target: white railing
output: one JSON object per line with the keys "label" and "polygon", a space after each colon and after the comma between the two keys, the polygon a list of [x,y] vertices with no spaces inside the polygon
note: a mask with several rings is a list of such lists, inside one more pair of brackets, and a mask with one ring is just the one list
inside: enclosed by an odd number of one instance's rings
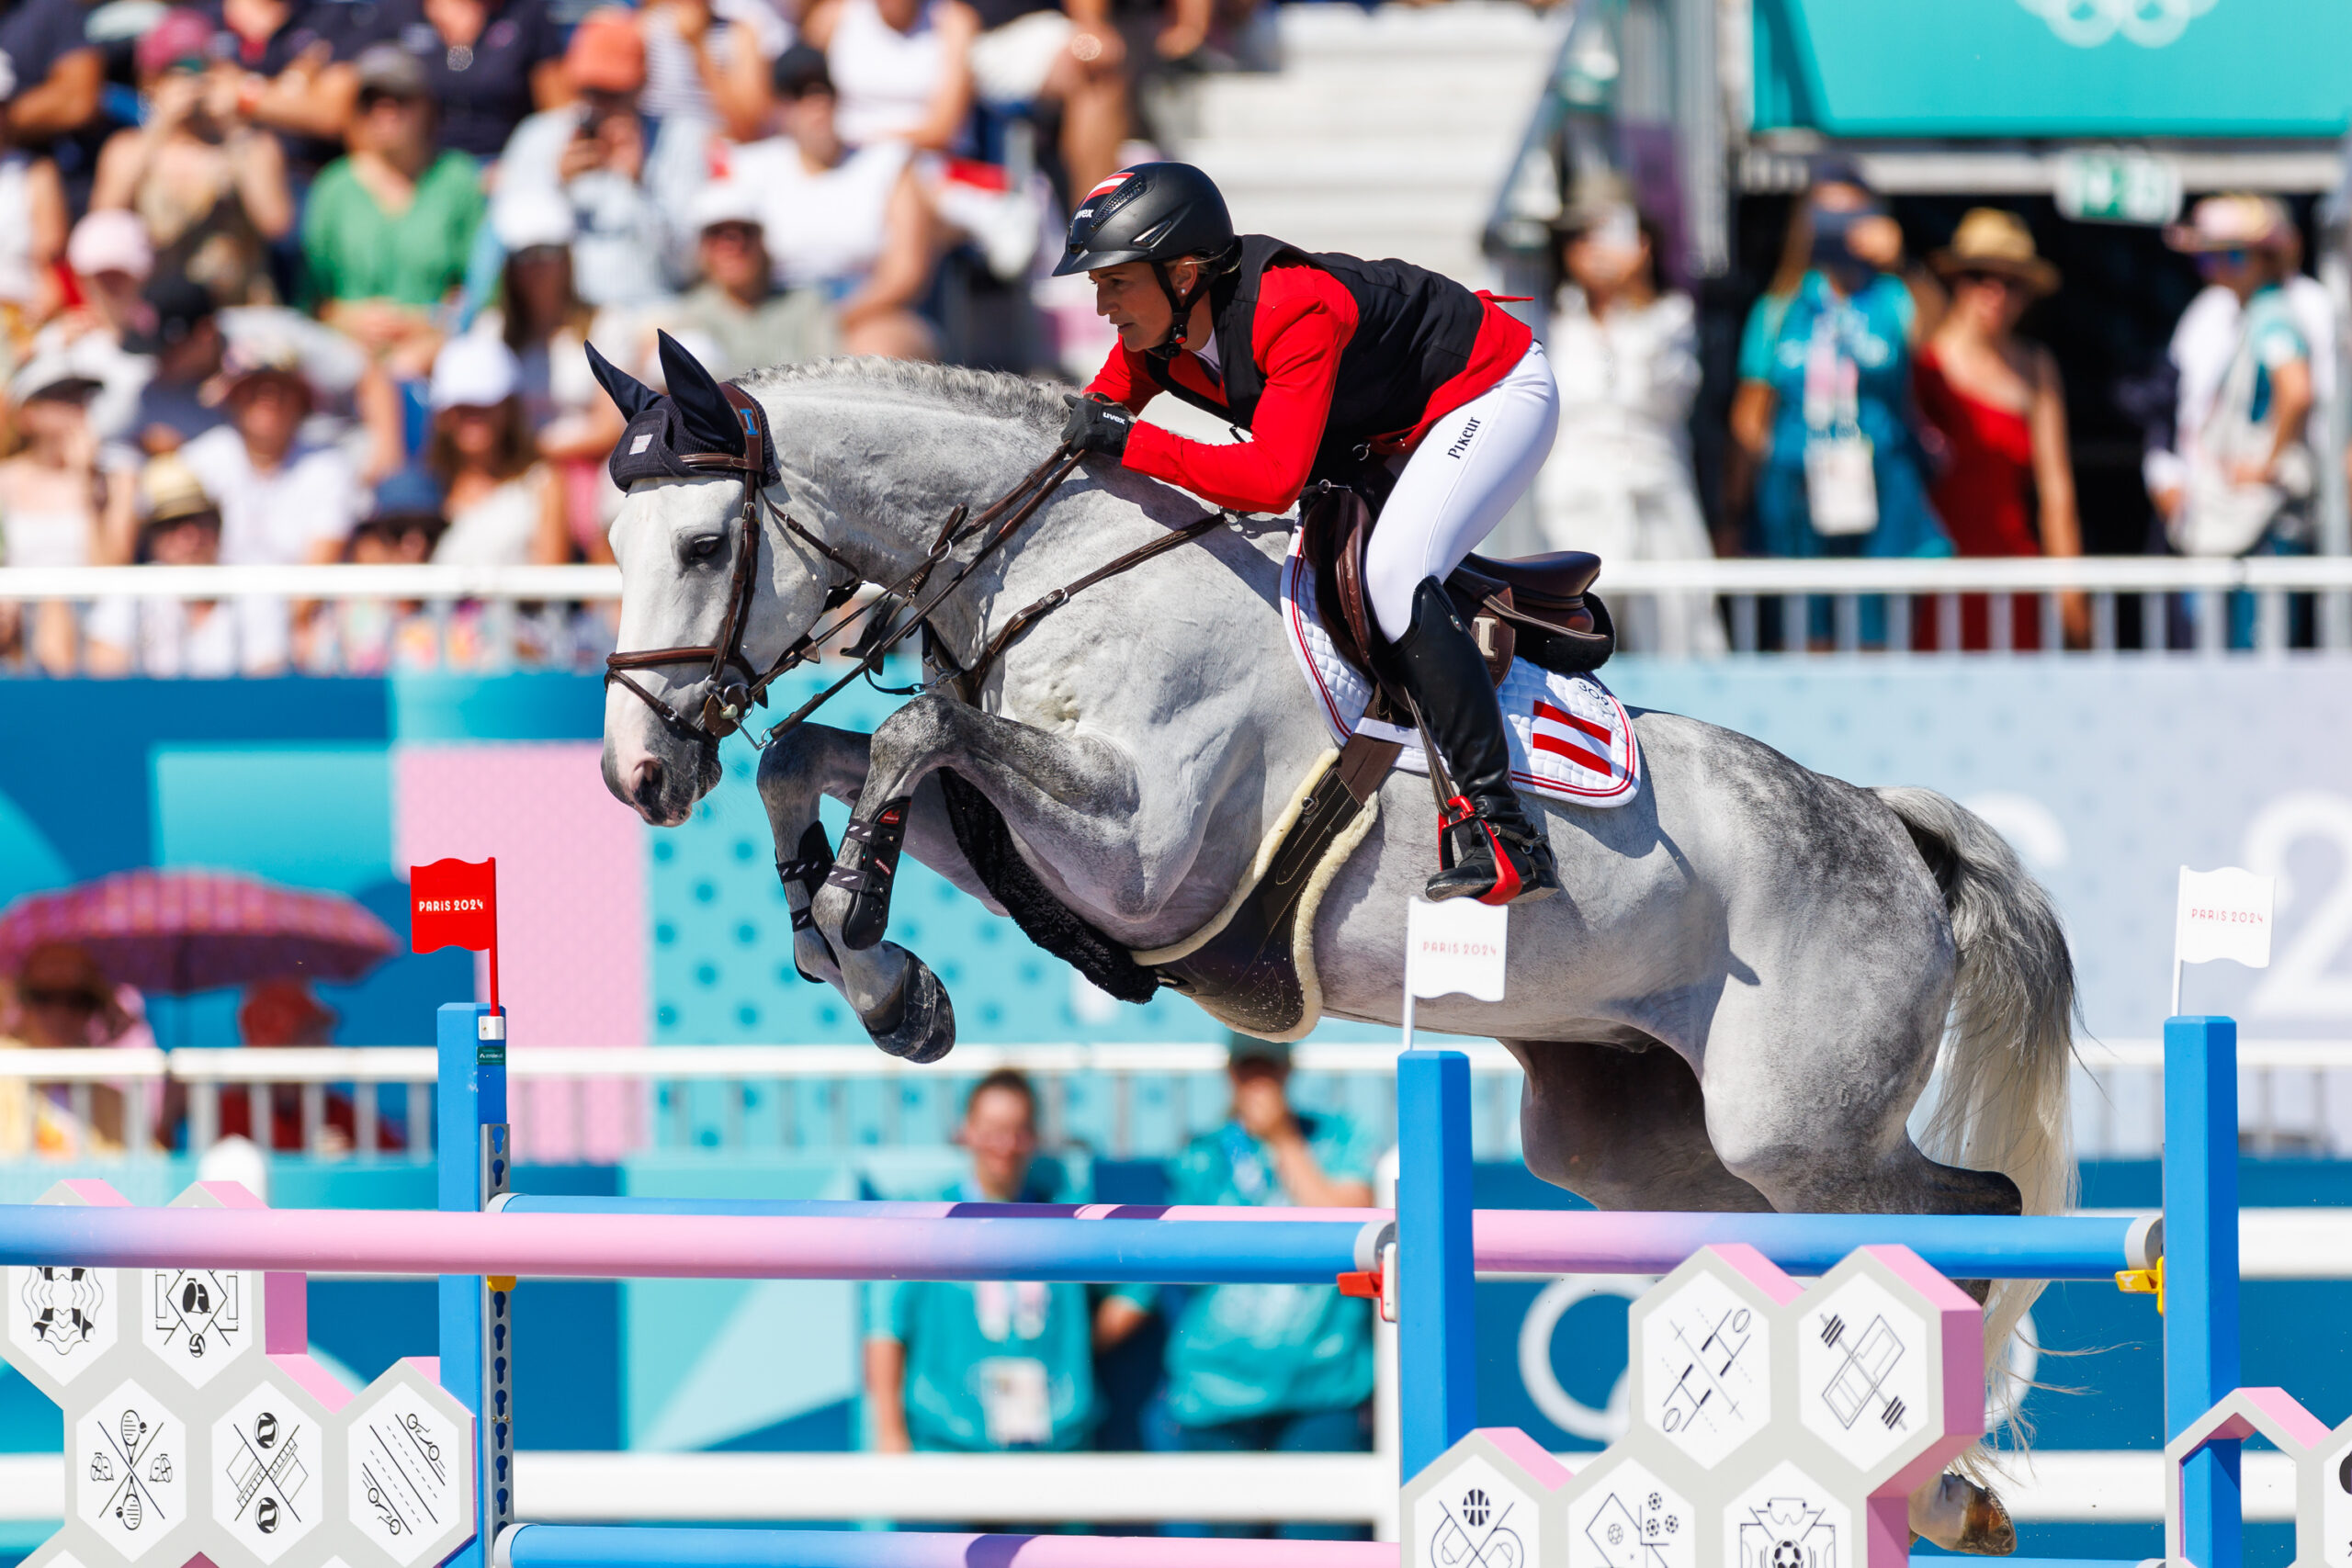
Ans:
{"label": "white railing", "polygon": [[[1114,1159],[1165,1157],[1227,1115],[1224,1043],[1066,1043],[963,1044],[944,1064],[916,1067],[862,1045],[740,1045],[614,1048],[517,1045],[509,1052],[510,1105],[519,1158],[532,1162],[600,1161],[638,1154],[830,1155],[946,1145],[972,1083],[1001,1066],[1022,1069],[1038,1084],[1046,1143]],[[31,1121],[51,1107],[87,1127],[104,1091],[121,1095],[132,1125],[155,1126],[169,1086],[179,1086],[186,1117],[173,1143],[204,1149],[223,1125],[223,1109],[243,1097],[247,1128],[295,1123],[303,1151],[368,1162],[422,1162],[431,1159],[435,1054],[429,1047],[337,1047],[311,1049],[0,1050],[0,1080],[35,1086],[12,1109],[25,1122],[0,1126],[0,1151],[38,1151]],[[2309,1156],[2352,1156],[2352,1040],[2249,1041],[2241,1044],[2241,1142],[2249,1152]],[[2155,1158],[2162,1140],[2161,1045],[2154,1040],[2078,1042],[2073,1100],[2077,1149],[2086,1159]],[[1394,1137],[1392,1044],[1311,1043],[1296,1047],[1294,1097],[1306,1110],[1343,1111],[1381,1138]],[[1450,1041],[1472,1056],[1475,1152],[1482,1161],[1518,1159],[1519,1066],[1492,1041]],[[156,1149],[141,1142],[122,1157],[152,1157]]]}
{"label": "white railing", "polygon": [[[2291,649],[2352,649],[2352,558],[2082,558],[1851,560],[1716,559],[1606,562],[1598,588],[1627,625],[1638,602],[1656,596],[1705,597],[1721,618],[1735,653],[2064,653],[2281,651]],[[0,569],[0,604],[135,597],[210,600],[256,594],[297,602],[374,601],[417,604],[440,616],[463,603],[610,604],[620,597],[620,576],[614,567],[466,567],[424,565],[207,568],[162,567]],[[2086,615],[2077,649],[2067,649],[2066,606],[2082,594]]]}

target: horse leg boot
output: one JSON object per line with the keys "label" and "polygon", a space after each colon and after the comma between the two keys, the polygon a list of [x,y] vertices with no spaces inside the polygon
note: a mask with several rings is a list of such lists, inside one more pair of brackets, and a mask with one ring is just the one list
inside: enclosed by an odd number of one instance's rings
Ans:
{"label": "horse leg boot", "polygon": [[1389,670],[1413,704],[1428,739],[1434,742],[1455,785],[1441,820],[1441,870],[1426,886],[1432,901],[1468,897],[1494,905],[1541,899],[1560,888],[1551,847],[1528,818],[1510,782],[1510,750],[1486,661],[1441,583],[1427,578],[1416,589],[1411,626],[1390,648]]}
{"label": "horse leg boot", "polygon": [[902,847],[910,798],[889,799],[872,818],[854,818],[845,826],[843,842],[827,882],[850,893],[850,906],[839,930],[843,945],[856,952],[873,947],[887,931],[890,901]]}

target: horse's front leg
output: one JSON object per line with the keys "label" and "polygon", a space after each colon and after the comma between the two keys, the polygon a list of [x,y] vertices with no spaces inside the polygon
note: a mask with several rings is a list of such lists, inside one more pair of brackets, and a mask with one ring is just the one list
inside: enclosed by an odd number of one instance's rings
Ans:
{"label": "horse's front leg", "polygon": [[[830,984],[848,1000],[877,1046],[890,1054],[926,1062],[945,1055],[955,1043],[953,1008],[943,987],[921,959],[893,943],[861,951],[838,948],[819,930],[810,916],[810,902],[831,862],[831,850],[819,818],[819,801],[826,795],[854,805],[866,782],[870,736],[808,724],[763,751],[756,781],[774,836],[778,872],[792,915],[795,967],[806,977]],[[921,860],[995,909],[995,906],[956,846],[936,785],[915,792],[906,845]]]}
{"label": "horse's front leg", "polygon": [[1014,836],[1033,847],[1049,847],[1054,875],[1076,905],[1115,921],[1146,918],[1161,904],[1190,856],[1155,854],[1151,836],[1137,820],[1144,784],[1125,751],[1095,737],[1057,735],[932,694],[916,698],[882,723],[872,738],[869,774],[832,872],[812,906],[818,925],[842,947],[859,952],[879,942],[886,928],[899,856],[922,783],[948,763],[999,807]]}

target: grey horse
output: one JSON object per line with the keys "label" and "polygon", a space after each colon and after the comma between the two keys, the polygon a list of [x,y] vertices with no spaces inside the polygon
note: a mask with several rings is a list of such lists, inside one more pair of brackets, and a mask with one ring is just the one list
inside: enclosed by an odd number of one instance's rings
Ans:
{"label": "grey horse", "polygon": [[[1542,805],[1567,895],[1512,911],[1506,1000],[1425,1003],[1420,1028],[1501,1039],[1523,1066],[1522,1140],[1530,1170],[1608,1209],[1998,1213],[2062,1212],[2072,1199],[2066,1091],[2074,999],[2072,964],[2055,909],[2002,840],[1978,818],[1924,788],[1860,788],[1811,772],[1750,738],[1680,716],[1643,711],[1634,719],[1646,773],[1641,798],[1613,810]],[[1175,944],[1217,916],[1329,742],[1277,612],[1286,521],[1242,517],[1074,597],[1009,646],[968,703],[938,689],[913,697],[866,737],[808,724],[765,751],[758,778],[782,861],[795,853],[823,795],[852,803],[854,827],[906,797],[906,850],[996,908],[950,829],[937,774],[947,769],[993,804],[1028,870],[1068,909],[1134,951]],[[765,410],[780,464],[741,642],[760,665],[808,631],[851,575],[885,585],[919,565],[951,508],[998,497],[1051,450],[1064,409],[1057,390],[1012,377],[875,361],[835,361],[752,374],[740,384]],[[937,642],[962,665],[1022,606],[1204,512],[1187,494],[1091,459],[1007,546],[982,562],[931,616]],[[1327,888],[1313,928],[1324,1010],[1340,1019],[1397,1022],[1404,914],[1437,859],[1436,820],[1423,781],[1397,774],[1384,786],[1373,828]],[[636,481],[611,530],[624,584],[621,649],[712,642],[725,613],[742,492],[735,476]],[[852,895],[792,886],[797,965],[838,987],[887,1049],[929,1055],[954,1028],[940,982],[896,943],[842,940]],[[603,770],[612,792],[655,825],[679,824],[719,776],[718,751],[616,684],[608,694]],[[1950,1474],[1912,1500],[1914,1529],[1947,1547],[2004,1552],[2015,1539],[1996,1498]],[[647,689],[684,713],[702,703],[708,671],[675,665],[639,672]],[[2003,1352],[2036,1287],[1995,1286],[1987,1309],[1988,1349]],[[1941,1054],[1942,1077],[1921,1149],[1906,1126]]]}

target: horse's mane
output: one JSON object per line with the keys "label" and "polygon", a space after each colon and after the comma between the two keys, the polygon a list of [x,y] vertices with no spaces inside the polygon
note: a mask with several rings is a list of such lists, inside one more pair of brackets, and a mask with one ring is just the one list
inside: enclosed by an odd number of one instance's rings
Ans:
{"label": "horse's mane", "polygon": [[741,378],[741,384],[752,393],[798,386],[863,387],[904,393],[941,402],[955,411],[1020,421],[1040,432],[1057,433],[1066,415],[1063,387],[1012,374],[909,361],[865,357],[835,357],[756,370]]}

